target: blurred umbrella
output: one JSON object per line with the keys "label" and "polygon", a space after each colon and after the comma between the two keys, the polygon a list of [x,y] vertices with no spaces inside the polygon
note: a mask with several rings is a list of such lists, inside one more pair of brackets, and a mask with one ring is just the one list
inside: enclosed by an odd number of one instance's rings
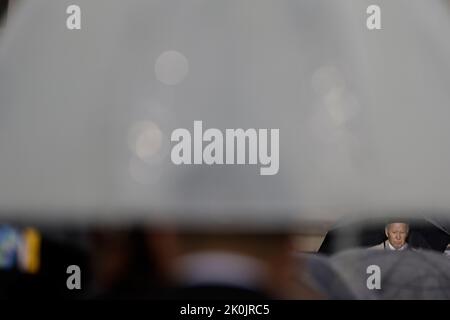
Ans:
{"label": "blurred umbrella", "polygon": [[[449,146],[450,56],[450,17],[446,2],[417,0],[377,1],[382,9],[382,30],[366,30],[368,0],[262,1],[156,0],[77,0],[81,10],[81,30],[67,30],[66,10],[73,0],[22,1],[9,13],[0,44],[0,215],[51,221],[86,220],[90,221],[147,219],[153,222],[167,218],[185,224],[277,228],[281,225],[291,227],[306,221],[332,221],[340,216],[364,211],[383,216],[398,210],[410,210],[412,215],[430,209],[447,213],[450,208],[450,150]],[[192,133],[194,120],[203,120],[204,129],[279,129],[279,173],[261,177],[258,165],[175,165],[171,160],[171,134],[175,129],[185,128]]]}
{"label": "blurred umbrella", "polygon": [[[450,299],[450,260],[446,257],[433,251],[422,250],[418,251],[410,250],[398,252],[356,249],[343,252],[330,258],[330,262],[334,269],[341,277],[357,298],[364,299]],[[369,290],[367,286],[367,279],[371,275],[367,273],[367,268],[372,265],[379,266],[380,270],[381,290]]]}
{"label": "blurred umbrella", "polygon": [[379,219],[375,219],[370,220],[362,218],[357,219],[344,219],[335,225],[332,229],[328,231],[319,249],[319,252],[325,254],[332,254],[346,249],[358,247],[366,247],[375,245],[385,240],[386,238],[384,231],[385,221]]}
{"label": "blurred umbrella", "polygon": [[[346,300],[350,300],[358,298],[352,291],[350,286],[345,283],[343,278],[336,271],[333,267],[329,258],[325,256],[317,254],[308,254],[300,253],[295,256],[299,271],[292,280],[301,287],[305,287],[312,288],[320,294],[319,299]],[[300,296],[299,299],[304,298]]]}

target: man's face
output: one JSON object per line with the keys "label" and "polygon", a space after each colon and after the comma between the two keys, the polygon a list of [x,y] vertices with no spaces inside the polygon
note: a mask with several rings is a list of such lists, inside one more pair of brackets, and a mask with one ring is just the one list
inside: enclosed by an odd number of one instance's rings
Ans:
{"label": "man's face", "polygon": [[399,249],[400,248],[405,244],[408,233],[408,228],[407,224],[403,223],[392,223],[387,226],[386,231],[386,236],[387,236],[390,243],[395,249]]}

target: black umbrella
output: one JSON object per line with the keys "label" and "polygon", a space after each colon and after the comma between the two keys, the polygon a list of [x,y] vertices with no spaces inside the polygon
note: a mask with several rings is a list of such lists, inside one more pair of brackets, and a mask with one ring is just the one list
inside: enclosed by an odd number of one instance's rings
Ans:
{"label": "black umbrella", "polygon": [[[368,247],[376,245],[386,240],[385,231],[385,226],[388,221],[393,221],[393,218],[380,219],[371,219],[353,218],[338,222],[326,235],[319,250],[320,253],[327,254],[333,254],[348,249],[360,247]],[[409,223],[410,228],[409,235],[407,240],[410,246],[414,248],[428,249],[443,252],[450,241],[449,224],[447,219],[425,218],[419,218],[409,219],[399,218],[398,221],[404,221]]]}

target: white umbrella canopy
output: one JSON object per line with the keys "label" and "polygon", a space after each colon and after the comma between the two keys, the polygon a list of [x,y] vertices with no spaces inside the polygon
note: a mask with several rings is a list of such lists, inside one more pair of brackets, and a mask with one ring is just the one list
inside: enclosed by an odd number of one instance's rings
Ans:
{"label": "white umbrella canopy", "polygon": [[[446,1],[380,1],[382,29],[370,31],[366,27],[366,9],[372,2],[359,0],[281,1],[120,1],[116,0],[76,1],[81,9],[81,30],[68,30],[66,9],[72,1],[23,1],[9,17],[0,42],[0,215],[56,220],[85,219],[147,219],[172,218],[179,222],[197,224],[288,225],[295,221],[323,221],[355,213],[440,212],[450,210],[450,129],[448,125],[450,94],[450,15]],[[273,175],[260,175],[261,164],[175,165],[171,160],[172,132],[178,128],[187,128],[193,136],[195,120],[202,120],[204,130],[215,127],[225,134],[226,129],[279,129],[279,172]]]}

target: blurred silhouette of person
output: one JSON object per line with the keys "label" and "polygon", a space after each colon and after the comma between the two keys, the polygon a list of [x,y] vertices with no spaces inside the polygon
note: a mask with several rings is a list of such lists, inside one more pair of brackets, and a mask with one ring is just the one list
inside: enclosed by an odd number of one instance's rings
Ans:
{"label": "blurred silhouette of person", "polygon": [[408,236],[409,232],[409,225],[404,222],[389,222],[385,228],[385,233],[387,240],[377,245],[370,248],[371,249],[385,250],[398,251],[404,250],[409,248],[407,241]]}
{"label": "blurred silhouette of person", "polygon": [[178,249],[171,266],[173,288],[170,292],[168,298],[185,299],[274,299],[295,298],[301,296],[309,298],[318,298],[319,294],[304,284],[300,289],[299,282],[295,280],[299,270],[298,258],[294,255],[290,236],[285,234],[243,234],[230,232],[214,233],[209,234],[205,233],[183,233],[178,235]]}
{"label": "blurred silhouette of person", "polygon": [[91,238],[91,256],[92,274],[91,297],[97,299],[157,299],[162,296],[167,280],[165,271],[167,267],[165,257],[175,251],[170,245],[171,234],[153,229],[147,230],[137,227],[131,227],[123,229],[114,228],[104,229],[98,229],[93,232]]}

